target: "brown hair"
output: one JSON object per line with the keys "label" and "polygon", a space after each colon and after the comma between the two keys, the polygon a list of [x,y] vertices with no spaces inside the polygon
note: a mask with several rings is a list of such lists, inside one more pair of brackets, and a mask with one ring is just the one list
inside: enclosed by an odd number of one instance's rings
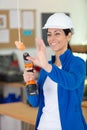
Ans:
{"label": "brown hair", "polygon": [[[63,29],[64,32],[66,36],[71,32],[72,33],[70,29]],[[69,48],[72,52],[72,50],[69,43],[68,44],[68,50]]]}

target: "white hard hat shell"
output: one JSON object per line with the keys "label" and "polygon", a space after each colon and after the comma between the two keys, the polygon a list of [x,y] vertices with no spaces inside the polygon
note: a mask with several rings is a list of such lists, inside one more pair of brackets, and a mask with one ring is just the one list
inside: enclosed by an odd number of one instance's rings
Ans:
{"label": "white hard hat shell", "polygon": [[63,13],[56,13],[52,15],[51,15],[46,22],[46,23],[43,28],[44,29],[53,28],[66,29],[70,29],[73,34],[74,32],[74,27],[72,21],[70,17]]}

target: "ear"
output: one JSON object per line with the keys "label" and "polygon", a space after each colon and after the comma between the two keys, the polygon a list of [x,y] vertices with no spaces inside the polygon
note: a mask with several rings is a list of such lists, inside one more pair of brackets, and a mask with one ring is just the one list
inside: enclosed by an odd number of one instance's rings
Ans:
{"label": "ear", "polygon": [[72,36],[72,33],[70,31],[69,34],[68,33],[67,38],[68,42],[69,42]]}

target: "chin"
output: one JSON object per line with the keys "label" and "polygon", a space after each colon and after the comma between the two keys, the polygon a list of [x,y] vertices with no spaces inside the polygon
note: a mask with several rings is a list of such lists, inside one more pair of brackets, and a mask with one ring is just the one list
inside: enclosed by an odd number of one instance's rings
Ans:
{"label": "chin", "polygon": [[54,52],[55,50],[55,52],[59,50],[59,48],[51,48]]}

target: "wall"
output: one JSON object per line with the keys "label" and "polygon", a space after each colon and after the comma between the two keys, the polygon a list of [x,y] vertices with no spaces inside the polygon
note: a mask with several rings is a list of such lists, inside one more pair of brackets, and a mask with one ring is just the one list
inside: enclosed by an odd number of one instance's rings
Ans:
{"label": "wall", "polygon": [[[43,0],[19,0],[20,9],[35,9],[36,11],[36,37],[41,37],[41,13],[44,12],[66,12],[70,13],[72,19],[75,27],[75,33],[72,38],[71,43],[72,44],[83,44],[87,42],[87,23],[86,25],[87,17],[86,13],[87,9],[87,0],[78,0],[74,1],[70,0],[52,0],[54,1],[46,0],[47,1]],[[0,9],[17,9],[17,0],[0,0]],[[12,53],[10,52],[15,51],[17,53],[19,60],[20,65],[23,70],[23,68],[22,53],[24,52],[19,53],[20,52],[16,49],[12,49],[6,50],[7,49],[3,50],[5,49],[1,50],[0,49],[0,53]],[[31,55],[34,55],[36,50],[35,48],[31,48],[25,51],[29,51]],[[47,53],[49,59],[49,48],[47,48]],[[21,55],[21,59],[20,57]]]}

